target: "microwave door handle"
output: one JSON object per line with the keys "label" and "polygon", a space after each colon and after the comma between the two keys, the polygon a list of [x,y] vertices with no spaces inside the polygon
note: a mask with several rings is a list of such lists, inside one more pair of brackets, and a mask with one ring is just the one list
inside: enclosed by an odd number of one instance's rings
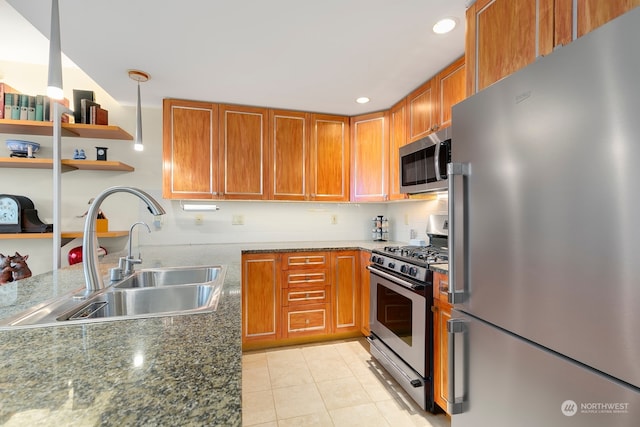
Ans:
{"label": "microwave door handle", "polygon": [[439,142],[434,145],[436,145],[435,149],[434,162],[436,180],[438,181],[442,180],[442,177],[440,171],[439,157],[441,145]]}

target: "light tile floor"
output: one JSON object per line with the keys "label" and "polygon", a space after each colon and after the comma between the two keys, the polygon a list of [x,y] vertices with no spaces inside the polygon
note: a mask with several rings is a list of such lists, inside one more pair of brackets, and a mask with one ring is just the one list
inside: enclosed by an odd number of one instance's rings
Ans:
{"label": "light tile floor", "polygon": [[368,427],[381,426],[401,427],[406,426],[450,427],[450,419],[444,414],[435,415],[422,410],[407,395],[389,374],[381,368],[369,354],[366,339],[358,339],[258,351],[244,353],[242,359],[242,398],[243,426],[283,427],[288,426],[326,426],[347,427],[364,426]]}

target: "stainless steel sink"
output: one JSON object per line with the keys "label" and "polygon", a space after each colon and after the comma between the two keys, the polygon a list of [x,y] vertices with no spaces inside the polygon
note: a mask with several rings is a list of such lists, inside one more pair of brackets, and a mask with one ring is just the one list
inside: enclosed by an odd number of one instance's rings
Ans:
{"label": "stainless steel sink", "polygon": [[144,269],[136,272],[132,275],[113,286],[117,288],[141,288],[205,283],[215,281],[221,270],[221,266],[207,266],[205,267],[179,267],[151,269]]}
{"label": "stainless steel sink", "polygon": [[56,320],[61,321],[68,321],[120,317],[144,317],[155,314],[186,313],[192,313],[204,310],[215,310],[220,295],[220,287],[199,284],[174,287],[166,287],[139,289],[118,289],[114,288],[107,292],[102,293],[90,299],[84,304],[59,316]]}
{"label": "stainless steel sink", "polygon": [[101,321],[180,315],[202,313],[215,311],[221,296],[226,269],[224,266],[206,266],[204,267],[183,267],[148,269],[141,270],[123,280],[94,293],[85,298],[74,292],[41,304],[0,322],[0,328],[29,327],[48,325],[65,325]]}

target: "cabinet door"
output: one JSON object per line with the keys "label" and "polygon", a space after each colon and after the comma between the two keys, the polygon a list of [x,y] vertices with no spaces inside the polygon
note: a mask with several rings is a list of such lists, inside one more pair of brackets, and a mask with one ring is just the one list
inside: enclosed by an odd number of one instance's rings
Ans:
{"label": "cabinet door", "polygon": [[433,86],[435,80],[431,79],[423,84],[408,95],[407,99],[408,117],[408,139],[410,143],[424,137],[435,130],[435,105],[436,99]]}
{"label": "cabinet door", "polygon": [[280,302],[280,258],[278,254],[248,254],[242,256],[242,339],[244,343],[275,340],[279,337]]}
{"label": "cabinet door", "polygon": [[360,282],[361,296],[360,294],[361,302],[361,332],[366,336],[370,336],[370,273],[366,268],[370,263],[371,252],[362,250],[364,251],[360,251],[360,276],[361,284]]}
{"label": "cabinet door", "polygon": [[448,345],[447,322],[451,317],[451,306],[438,300],[434,300],[433,312],[434,316],[434,400],[446,413],[447,409],[448,383]]}
{"label": "cabinet door", "polygon": [[466,95],[466,73],[464,57],[461,57],[436,75],[436,81],[435,79],[437,98],[436,107],[436,120],[438,129],[443,129],[451,126],[452,106],[465,99]]}
{"label": "cabinet door", "polygon": [[360,297],[359,280],[360,276],[359,261],[359,251],[337,251],[332,253],[332,269],[333,281],[332,285],[333,293],[332,297],[333,307],[333,329],[334,333],[360,331]]}
{"label": "cabinet door", "polygon": [[388,112],[379,112],[351,118],[352,145],[351,190],[351,200],[356,202],[367,201],[383,201],[388,200],[389,163],[388,158],[389,149],[388,118]]}
{"label": "cabinet door", "polygon": [[407,199],[407,195],[400,193],[400,185],[399,148],[407,143],[407,116],[406,97],[390,109],[389,120],[389,200]]}
{"label": "cabinet door", "polygon": [[[619,16],[627,12],[640,5],[640,0],[580,0],[576,2],[573,0],[555,0],[555,40],[554,45],[565,45],[571,42],[574,36],[574,28],[576,37],[580,37]],[[577,4],[577,10],[574,15],[573,4]]]}
{"label": "cabinet door", "polygon": [[349,201],[349,167],[350,157],[349,134],[349,117],[311,114],[311,149],[309,163],[309,200],[328,201]]}
{"label": "cabinet door", "polygon": [[163,102],[163,197],[169,199],[175,198],[180,199],[210,199],[216,194],[218,184],[217,180],[218,138],[218,108],[216,104],[166,99]]}
{"label": "cabinet door", "polygon": [[269,131],[270,135],[271,159],[269,165],[272,169],[272,177],[269,191],[272,199],[277,200],[306,200],[308,192],[307,176],[308,172],[308,160],[310,156],[309,148],[308,127],[309,119],[307,113],[271,110]]}
{"label": "cabinet door", "polygon": [[467,80],[467,94],[470,95],[479,91],[533,62],[537,56],[551,53],[553,46],[553,20],[554,0],[479,0],[468,8],[466,13],[467,21],[465,56]]}
{"label": "cabinet door", "polygon": [[241,106],[220,105],[220,168],[222,172],[221,183],[224,199],[261,200],[267,199],[266,184],[269,176],[268,159],[267,129],[268,121],[267,109]]}

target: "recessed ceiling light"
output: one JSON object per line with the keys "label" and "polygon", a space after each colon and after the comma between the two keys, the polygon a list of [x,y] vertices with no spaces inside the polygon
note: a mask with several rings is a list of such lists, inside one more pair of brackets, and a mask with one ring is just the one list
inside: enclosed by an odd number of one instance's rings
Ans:
{"label": "recessed ceiling light", "polygon": [[367,97],[360,97],[356,99],[356,102],[360,104],[364,104],[369,102],[371,100]]}
{"label": "recessed ceiling light", "polygon": [[433,26],[433,31],[437,34],[445,34],[453,30],[455,27],[457,23],[455,19],[453,18],[444,18],[440,20]]}

